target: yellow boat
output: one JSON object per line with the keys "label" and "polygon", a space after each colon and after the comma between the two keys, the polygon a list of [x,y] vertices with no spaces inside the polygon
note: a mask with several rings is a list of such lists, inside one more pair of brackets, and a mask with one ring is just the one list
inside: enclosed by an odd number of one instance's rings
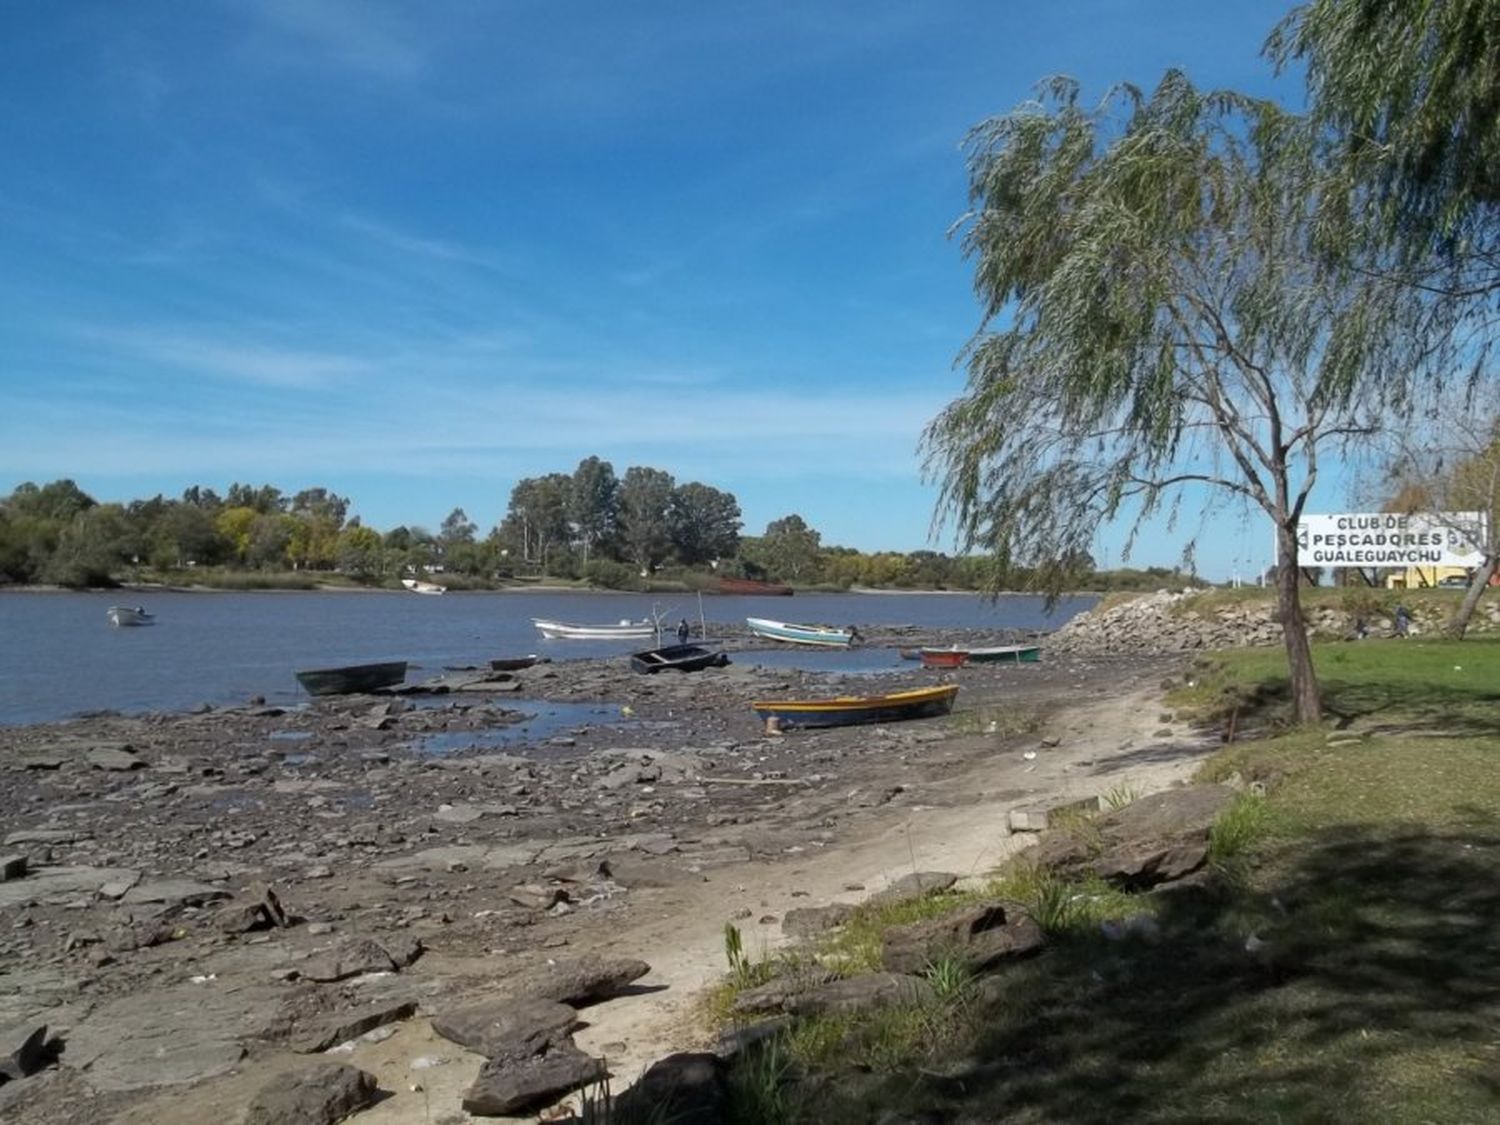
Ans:
{"label": "yellow boat", "polygon": [[943,715],[951,711],[959,685],[948,684],[874,696],[844,696],[814,700],[756,701],[751,703],[752,709],[764,719],[776,719],[782,729],[797,727],[825,727],[905,720]]}

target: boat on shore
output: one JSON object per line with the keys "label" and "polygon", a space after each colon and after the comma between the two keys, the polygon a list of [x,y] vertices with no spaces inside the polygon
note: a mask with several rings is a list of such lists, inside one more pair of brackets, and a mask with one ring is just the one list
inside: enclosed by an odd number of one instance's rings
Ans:
{"label": "boat on shore", "polygon": [[317,696],[364,693],[401,684],[406,679],[407,661],[394,661],[298,671],[294,674],[299,683],[309,694]]}
{"label": "boat on shore", "polygon": [[795,593],[791,586],[767,582],[747,578],[719,577],[717,584],[718,593],[729,595],[776,596],[791,596]]}
{"label": "boat on shore", "polygon": [[636,639],[656,636],[656,626],[649,620],[636,621],[624,620],[614,624],[592,625],[570,623],[532,618],[533,623],[544,638],[553,639]]}
{"label": "boat on shore", "polygon": [[401,582],[402,586],[411,592],[428,595],[440,595],[445,593],[447,588],[439,584],[412,578],[402,578]]}
{"label": "boat on shore", "polygon": [[139,606],[132,607],[124,606],[112,606],[107,609],[107,616],[111,625],[119,627],[128,626],[144,626],[154,624],[154,616]]}
{"label": "boat on shore", "polygon": [[516,671],[525,669],[540,663],[550,662],[550,658],[534,654],[528,654],[523,656],[494,658],[488,661],[489,668],[493,671]]}
{"label": "boat on shore", "polygon": [[728,656],[724,651],[693,644],[678,644],[635,653],[630,656],[631,668],[638,673],[649,674],[664,670],[674,670],[682,672],[695,672],[707,668],[727,665],[730,661]]}
{"label": "boat on shore", "polygon": [[969,660],[969,651],[955,648],[949,649],[934,649],[924,648],[918,651],[918,657],[924,667],[943,668],[951,669],[963,666]]}
{"label": "boat on shore", "polygon": [[1041,649],[1039,645],[1019,645],[1010,645],[981,647],[968,649],[968,660],[973,663],[1035,663],[1040,661]]}
{"label": "boat on shore", "polygon": [[823,699],[752,702],[751,707],[765,721],[776,720],[777,729],[830,727],[933,717],[950,713],[959,687],[955,683],[873,696],[842,696]]}
{"label": "boat on shore", "polygon": [[828,647],[849,647],[858,637],[858,631],[852,626],[841,628],[827,625],[797,624],[747,616],[746,622],[750,632],[757,636],[790,643]]}
{"label": "boat on shore", "polygon": [[1035,663],[1040,661],[1040,645],[1006,645],[964,648],[953,646],[949,648],[923,648],[917,651],[922,664],[927,667],[950,668],[960,667],[967,663]]}

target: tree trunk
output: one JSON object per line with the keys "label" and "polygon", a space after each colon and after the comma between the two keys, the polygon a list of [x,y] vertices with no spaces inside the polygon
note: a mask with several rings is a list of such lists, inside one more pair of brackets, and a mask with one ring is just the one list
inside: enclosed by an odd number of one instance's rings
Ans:
{"label": "tree trunk", "polygon": [[1459,606],[1452,617],[1444,626],[1444,633],[1452,639],[1459,640],[1463,639],[1472,616],[1500,561],[1500,556],[1487,554],[1483,563],[1474,576]]}
{"label": "tree trunk", "polygon": [[1305,620],[1300,603],[1300,576],[1294,527],[1278,525],[1277,601],[1288,665],[1294,712],[1298,723],[1316,723],[1322,719],[1321,693],[1312,658]]}

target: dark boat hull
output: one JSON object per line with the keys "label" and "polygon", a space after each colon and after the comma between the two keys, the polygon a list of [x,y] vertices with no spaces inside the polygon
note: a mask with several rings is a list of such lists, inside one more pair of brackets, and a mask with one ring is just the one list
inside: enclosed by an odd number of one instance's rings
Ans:
{"label": "dark boat hull", "polygon": [[364,693],[401,684],[405,678],[408,662],[399,661],[299,671],[295,673],[297,680],[309,694],[319,696]]}
{"label": "dark boat hull", "polygon": [[683,644],[635,653],[630,658],[631,668],[638,673],[650,674],[666,669],[684,672],[695,672],[710,667],[727,665],[730,659],[723,651],[708,649],[701,646]]}
{"label": "dark boat hull", "polygon": [[941,687],[904,692],[883,696],[804,701],[752,702],[752,709],[764,719],[776,719],[781,729],[845,726],[865,723],[898,721],[941,716],[951,712],[958,688],[955,684]]}
{"label": "dark boat hull", "polygon": [[949,668],[961,667],[969,658],[969,654],[966,650],[922,649],[919,653],[919,658],[924,667]]}

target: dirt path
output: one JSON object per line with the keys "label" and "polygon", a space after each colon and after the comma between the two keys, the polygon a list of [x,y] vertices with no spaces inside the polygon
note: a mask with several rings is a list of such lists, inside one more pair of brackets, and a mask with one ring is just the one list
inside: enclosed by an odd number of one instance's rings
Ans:
{"label": "dirt path", "polygon": [[[977,878],[1032,839],[1006,832],[1007,812],[1019,804],[1053,802],[1128,787],[1144,794],[1188,777],[1210,747],[1206,740],[1180,728],[1163,738],[1159,688],[1139,688],[1126,694],[1064,711],[1039,737],[1058,743],[1027,761],[1020,750],[985,759],[923,791],[923,804],[873,814],[844,840],[773,863],[752,863],[717,869],[699,882],[645,892],[634,921],[595,947],[650,961],[653,972],[641,982],[659,991],[617,999],[585,1010],[589,1025],[575,1036],[581,1048],[608,1059],[617,1091],[630,1083],[650,1063],[668,1053],[705,1046],[710,1038],[702,1017],[702,993],[724,973],[723,926],[739,912],[751,912],[739,923],[753,952],[762,953],[786,943],[778,920],[794,906],[858,901],[912,870],[946,871]],[[386,1042],[357,1050],[349,1060],[373,1072],[396,1096],[357,1117],[373,1125],[445,1120],[436,1107],[457,1105],[481,1062],[433,1034],[420,1019]],[[425,1065],[437,1057],[451,1060],[440,1066]]]}

